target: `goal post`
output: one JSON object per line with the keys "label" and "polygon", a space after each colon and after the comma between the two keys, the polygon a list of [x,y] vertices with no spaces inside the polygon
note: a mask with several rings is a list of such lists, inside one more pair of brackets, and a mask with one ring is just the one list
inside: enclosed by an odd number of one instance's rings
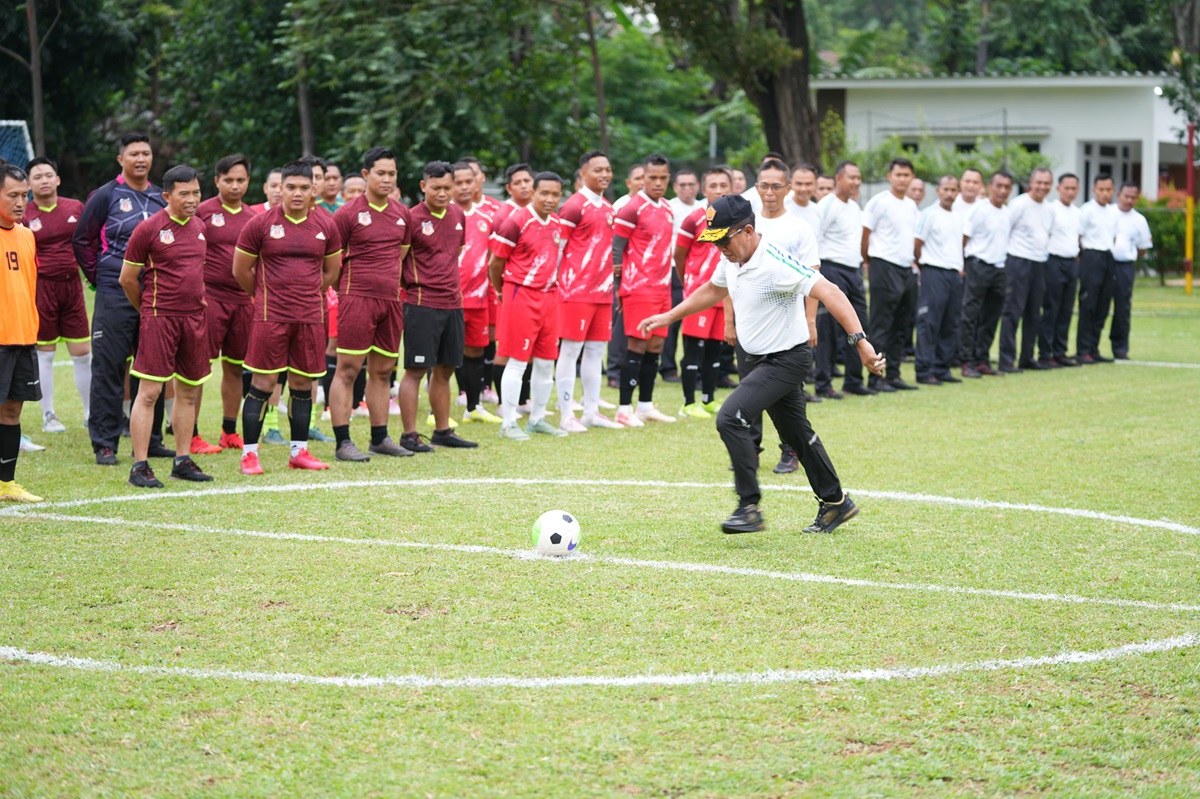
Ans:
{"label": "goal post", "polygon": [[28,125],[25,120],[0,119],[0,157],[23,168],[34,156],[34,151],[29,133]]}

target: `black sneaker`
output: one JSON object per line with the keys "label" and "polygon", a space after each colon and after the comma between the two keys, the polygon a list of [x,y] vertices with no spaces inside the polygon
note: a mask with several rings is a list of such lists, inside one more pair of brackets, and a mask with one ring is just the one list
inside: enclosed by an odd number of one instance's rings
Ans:
{"label": "black sneaker", "polygon": [[398,457],[413,456],[412,452],[399,445],[389,437],[385,437],[381,442],[369,444],[369,453],[374,454],[392,457]]}
{"label": "black sneaker", "polygon": [[340,461],[361,462],[366,462],[370,461],[370,456],[364,453],[350,440],[344,440],[337,448],[335,452],[335,458]]}
{"label": "black sneaker", "polygon": [[130,421],[128,416],[123,416],[122,418],[121,437],[127,438],[131,438],[130,425]]}
{"label": "black sneaker", "polygon": [[868,388],[878,393],[895,393],[899,391],[890,381],[880,380],[869,385]]}
{"label": "black sneaker", "polygon": [[804,529],[804,532],[815,533],[831,533],[840,525],[857,515],[859,509],[848,495],[844,495],[843,503],[833,505],[822,502],[817,515],[813,523]]}
{"label": "black sneaker", "polygon": [[176,452],[163,446],[160,444],[151,444],[148,448],[148,457],[153,458],[173,458],[176,456]]}
{"label": "black sneaker", "polygon": [[809,394],[807,391],[803,392],[806,404],[812,404],[821,402],[823,398],[818,395]]}
{"label": "black sneaker", "polygon": [[1112,363],[1114,359],[1105,357],[1100,355],[1097,353],[1092,356],[1093,361],[1097,363]]}
{"label": "black sneaker", "polygon": [[437,446],[452,448],[477,448],[479,443],[466,440],[462,438],[452,429],[435,430],[430,439],[430,443]]}
{"label": "black sneaker", "polygon": [[170,474],[170,478],[194,482],[208,482],[213,480],[213,477],[203,472],[199,466],[190,457],[174,464]]}
{"label": "black sneaker", "polygon": [[427,453],[435,451],[420,433],[412,432],[414,433],[405,433],[401,436],[400,445],[411,452],[416,453]]}
{"label": "black sneaker", "polygon": [[858,384],[851,386],[843,386],[842,393],[860,396],[873,396],[879,393],[876,389],[862,384]]}
{"label": "black sneaker", "polygon": [[816,395],[822,399],[837,400],[841,400],[845,399],[845,395],[843,393],[839,392],[832,388],[819,390]]}
{"label": "black sneaker", "polygon": [[737,508],[726,521],[722,523],[722,531],[727,534],[735,534],[757,532],[766,529],[766,523],[757,505],[742,505]]}
{"label": "black sneaker", "polygon": [[132,467],[128,481],[130,485],[141,488],[161,488],[165,485],[158,480],[147,462],[142,462]]}
{"label": "black sneaker", "polygon": [[964,382],[960,379],[955,377],[951,374],[947,373],[947,374],[938,376],[938,380],[942,383],[946,383],[955,384]]}
{"label": "black sneaker", "polygon": [[889,385],[894,389],[907,391],[918,390],[918,387],[908,383],[899,377],[897,377],[887,381],[887,385]]}
{"label": "black sneaker", "polygon": [[799,467],[798,456],[793,450],[784,450],[781,454],[780,460],[773,469],[773,472],[777,474],[788,474],[797,471]]}
{"label": "black sneaker", "polygon": [[112,448],[106,447],[102,447],[95,452],[95,461],[96,465],[109,466],[114,466],[118,464],[118,460],[115,452]]}
{"label": "black sneaker", "polygon": [[1004,364],[1003,363],[998,366],[998,371],[1003,374],[1021,374],[1024,370],[1016,365]]}
{"label": "black sneaker", "polygon": [[975,367],[968,365],[963,365],[961,372],[963,378],[972,379],[978,379],[982,377],[982,373],[978,371]]}

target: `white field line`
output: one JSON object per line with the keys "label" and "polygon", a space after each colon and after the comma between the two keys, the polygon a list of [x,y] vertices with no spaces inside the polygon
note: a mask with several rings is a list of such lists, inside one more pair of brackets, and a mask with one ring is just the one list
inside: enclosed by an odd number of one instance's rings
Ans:
{"label": "white field line", "polygon": [[[336,481],[321,483],[295,483],[271,485],[247,485],[231,487],[133,494],[30,505],[15,505],[0,510],[0,515],[22,515],[48,508],[68,508],[113,503],[159,501],[163,499],[237,495],[252,493],[277,493],[369,487],[410,487],[456,485],[476,486],[487,485],[616,487],[712,489],[730,490],[730,484],[688,482],[586,479],[494,478],[479,477],[394,480]],[[1060,515],[1131,525],[1137,527],[1162,529],[1192,535],[1200,535],[1200,528],[1166,520],[1156,520],[1071,508],[1062,508],[1033,504],[948,497],[917,493],[847,489],[850,493],[863,497],[981,509],[1009,510]],[[810,492],[807,485],[780,485],[762,484],[763,491]]]}
{"label": "white field line", "polygon": [[966,662],[933,666],[845,671],[832,669],[762,671],[758,672],[653,674],[622,676],[516,677],[477,677],[443,678],[419,675],[391,676],[322,676],[292,673],[152,666],[126,666],[115,662],[31,652],[16,647],[0,647],[0,661],[14,661],[34,665],[88,671],[243,682],[297,684],[346,688],[376,688],[380,687],[470,689],[499,688],[536,689],[575,687],[618,687],[798,683],[809,684],[911,680],[971,673],[1096,663],[1140,655],[1197,647],[1200,643],[1200,635],[1190,634],[1092,651],[1073,651],[1052,656]]}
{"label": "white field line", "polygon": [[532,551],[513,550],[477,545],[463,545],[271,532],[223,528],[166,522],[135,521],[116,518],[44,513],[26,513],[21,518],[112,526],[120,526],[289,541],[345,544],[357,546],[405,548],[493,555],[516,559],[598,563],[655,570],[713,574],[864,588],[974,596],[1044,602],[1111,606],[1182,612],[1200,612],[1200,605],[1089,597],[1065,594],[1024,592],[918,583],[887,582],[799,572],[787,572],[699,563],[649,560],[580,554],[565,558],[542,558]]}
{"label": "white field line", "polygon": [[1134,366],[1153,367],[1184,369],[1200,369],[1200,364],[1190,363],[1157,362],[1151,361],[1127,360],[1117,360],[1113,362],[1120,365]]}

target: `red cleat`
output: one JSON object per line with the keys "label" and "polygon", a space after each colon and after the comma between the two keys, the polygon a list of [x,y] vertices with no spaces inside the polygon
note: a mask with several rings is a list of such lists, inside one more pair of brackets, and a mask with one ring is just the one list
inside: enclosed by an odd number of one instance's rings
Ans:
{"label": "red cleat", "polygon": [[236,433],[230,434],[222,432],[219,442],[220,447],[224,449],[243,449],[244,445],[244,440]]}
{"label": "red cleat", "polygon": [[196,435],[191,439],[190,450],[190,454],[199,454],[206,455],[217,454],[222,451],[223,447],[210,444],[203,439],[200,435]]}
{"label": "red cleat", "polygon": [[328,464],[323,463],[309,453],[308,449],[302,449],[297,455],[290,458],[288,462],[288,466],[293,469],[316,470],[324,470],[329,468]]}
{"label": "red cleat", "polygon": [[252,452],[244,455],[241,460],[241,472],[245,475],[262,475],[264,471],[261,466],[259,461],[257,452]]}

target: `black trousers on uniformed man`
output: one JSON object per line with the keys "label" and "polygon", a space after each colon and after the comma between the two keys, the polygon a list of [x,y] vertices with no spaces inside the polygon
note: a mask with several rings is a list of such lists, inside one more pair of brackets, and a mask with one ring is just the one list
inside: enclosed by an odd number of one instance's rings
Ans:
{"label": "black trousers on uniformed man", "polygon": [[1051,255],[1046,265],[1045,276],[1045,288],[1039,337],[1039,358],[1044,359],[1055,359],[1067,357],[1069,330],[1074,309],[1079,271],[1078,258],[1067,258]]}
{"label": "black trousers on uniformed man", "polygon": [[887,359],[885,379],[892,380],[899,378],[901,365],[904,357],[906,322],[915,309],[918,289],[916,275],[910,265],[900,265],[878,258],[871,258],[869,274],[870,294],[870,340]]}
{"label": "black trousers on uniformed man", "polygon": [[[678,374],[677,352],[681,329],[682,320],[671,324],[668,328],[668,334],[664,341],[663,351],[660,356],[659,373],[663,378]],[[671,308],[679,304],[684,300],[683,286],[673,265],[671,271]]]}
{"label": "black trousers on uniformed man", "polygon": [[949,362],[957,355],[964,278],[957,270],[924,265],[921,270],[920,293],[916,316],[917,320],[917,339],[915,363],[917,377],[922,378],[950,376]]}
{"label": "black trousers on uniformed man", "polygon": [[1079,283],[1079,314],[1076,337],[1076,354],[1081,355],[1099,355],[1099,342],[1115,287],[1115,267],[1110,251],[1084,250],[1080,258]]}
{"label": "black trousers on uniformed man", "polygon": [[732,461],[737,495],[741,505],[758,504],[761,496],[757,475],[758,459],[753,423],[765,411],[771,418],[784,441],[794,442],[798,458],[805,471],[809,484],[818,498],[826,503],[836,503],[842,500],[842,488],[835,470],[823,446],[806,417],[802,385],[812,363],[810,346],[806,342],[788,350],[765,355],[746,355],[739,350],[739,363],[747,361],[739,385],[726,399],[717,416],[716,425]]}
{"label": "black trousers on uniformed man", "polygon": [[959,353],[963,366],[989,363],[990,350],[1004,303],[1006,277],[1004,268],[992,265],[974,257],[965,260],[965,279],[959,338]]}
{"label": "black trousers on uniformed man", "polygon": [[[1040,318],[1045,289],[1045,262],[1035,261],[1017,256],[1009,255],[1006,261],[1005,296],[1000,334],[999,359],[1000,366],[1027,365],[1034,361],[1035,344],[1040,333]],[[1016,334],[1019,325],[1021,329],[1021,340],[1018,360]]]}
{"label": "black trousers on uniformed man", "polygon": [[[89,430],[94,452],[106,446],[117,452],[121,435],[126,373],[130,358],[136,351],[141,315],[129,302],[125,295],[106,292],[96,292],[92,324],[92,377],[90,393],[90,409]],[[160,393],[156,404],[151,440],[151,446],[161,445],[165,391]],[[139,381],[130,376],[130,396],[135,399]],[[190,431],[179,431],[179,435],[190,435]]]}
{"label": "black trousers on uniformed man", "polygon": [[1124,358],[1128,356],[1131,319],[1132,297],[1136,274],[1136,262],[1113,261],[1114,276],[1113,293],[1113,318],[1110,330],[1110,340],[1114,358]]}
{"label": "black trousers on uniformed man", "polygon": [[[819,305],[817,322],[818,342],[816,350],[815,387],[818,394],[832,389],[832,376],[836,363],[844,362],[844,375],[843,388],[863,385],[863,368],[856,352],[850,351],[846,342],[847,332],[854,333],[861,331],[845,331],[823,304]],[[861,269],[853,268],[832,261],[821,260],[820,274],[839,289],[847,297],[865,330],[869,322],[867,311],[865,289]]]}
{"label": "black trousers on uniformed man", "polygon": [[623,314],[620,304],[620,298],[617,293],[620,284],[615,284],[612,311],[612,325],[607,355],[605,374],[609,380],[619,381],[621,365],[625,362],[627,355],[627,340],[624,329],[623,320]]}

